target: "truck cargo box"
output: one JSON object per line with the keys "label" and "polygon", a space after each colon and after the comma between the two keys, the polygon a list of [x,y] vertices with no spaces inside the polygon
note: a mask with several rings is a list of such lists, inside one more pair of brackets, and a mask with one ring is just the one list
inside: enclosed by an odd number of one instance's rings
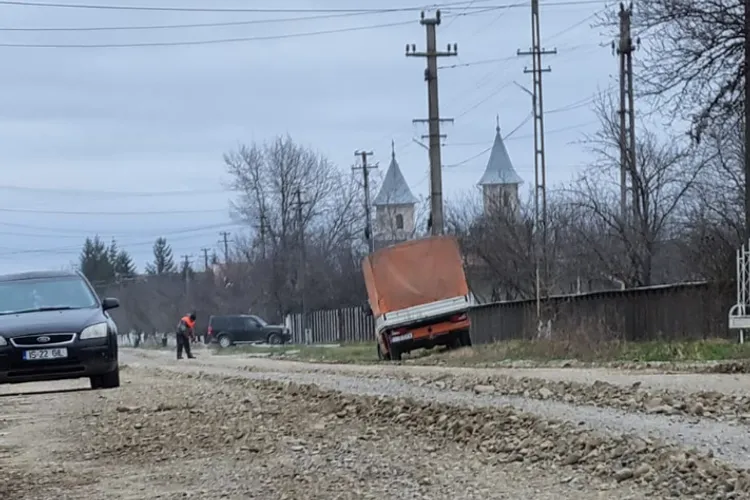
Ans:
{"label": "truck cargo box", "polygon": [[363,261],[363,271],[371,309],[376,318],[384,314],[444,300],[468,295],[469,291],[463,267],[463,263],[458,243],[454,236],[436,236],[402,243],[379,250],[367,256]]}

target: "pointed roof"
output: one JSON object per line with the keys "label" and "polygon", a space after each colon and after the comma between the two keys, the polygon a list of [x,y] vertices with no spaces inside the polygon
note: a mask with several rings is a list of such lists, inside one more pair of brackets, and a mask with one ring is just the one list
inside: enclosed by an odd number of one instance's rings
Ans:
{"label": "pointed roof", "polygon": [[395,157],[395,145],[392,140],[392,156],[391,161],[378,194],[373,201],[373,205],[377,206],[398,205],[415,205],[418,201],[411,191],[400,169]]}
{"label": "pointed roof", "polygon": [[499,116],[497,119],[496,134],[486,169],[482,177],[479,182],[479,185],[496,185],[523,184],[522,178],[518,175],[513,166],[511,160],[500,133]]}

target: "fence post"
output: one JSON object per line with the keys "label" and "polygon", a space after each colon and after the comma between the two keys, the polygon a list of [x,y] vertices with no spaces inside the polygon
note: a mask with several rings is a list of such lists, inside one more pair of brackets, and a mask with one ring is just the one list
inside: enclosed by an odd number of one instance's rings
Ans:
{"label": "fence post", "polygon": [[337,339],[339,344],[343,343],[345,338],[344,331],[344,309],[338,309],[336,319],[337,317]]}

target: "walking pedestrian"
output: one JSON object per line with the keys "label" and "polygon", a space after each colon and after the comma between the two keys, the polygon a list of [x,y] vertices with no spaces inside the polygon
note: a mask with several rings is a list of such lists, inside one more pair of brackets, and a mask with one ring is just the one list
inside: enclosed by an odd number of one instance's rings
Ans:
{"label": "walking pedestrian", "polygon": [[194,336],[194,329],[196,317],[195,311],[182,317],[177,327],[176,333],[177,355],[177,359],[182,359],[183,348],[189,360],[196,358],[192,355],[191,348],[191,340]]}

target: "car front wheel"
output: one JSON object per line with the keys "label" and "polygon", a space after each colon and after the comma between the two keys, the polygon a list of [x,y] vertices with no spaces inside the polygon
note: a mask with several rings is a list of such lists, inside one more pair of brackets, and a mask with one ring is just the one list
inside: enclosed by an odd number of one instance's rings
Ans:
{"label": "car front wheel", "polygon": [[120,386],[119,369],[117,367],[114,371],[100,375],[90,377],[91,389],[108,389],[117,388]]}

